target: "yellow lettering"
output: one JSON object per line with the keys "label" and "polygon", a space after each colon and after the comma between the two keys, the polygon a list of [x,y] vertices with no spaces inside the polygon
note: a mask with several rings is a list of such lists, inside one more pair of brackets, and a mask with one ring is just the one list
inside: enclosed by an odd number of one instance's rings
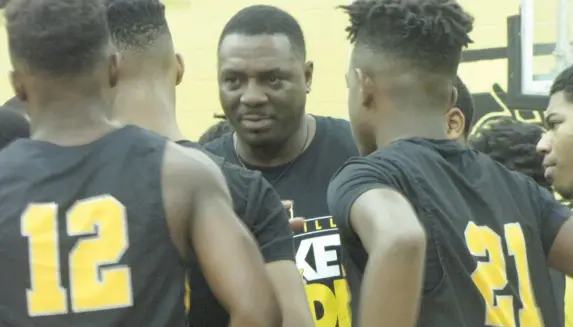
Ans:
{"label": "yellow lettering", "polygon": [[518,276],[519,292],[522,304],[522,307],[519,312],[521,326],[525,326],[527,321],[527,326],[538,327],[544,326],[543,325],[540,314],[540,311],[536,304],[535,298],[533,293],[528,265],[527,253],[525,240],[521,226],[517,223],[510,224],[506,224],[505,227],[506,242],[508,247],[509,254],[514,257]]}
{"label": "yellow lettering", "polygon": [[303,231],[304,233],[308,232],[308,225],[306,224],[308,224],[305,220],[303,227]]}
{"label": "yellow lettering", "polygon": [[[505,258],[503,250],[501,237],[487,226],[478,226],[471,221],[466,228],[465,235],[467,246],[471,254],[477,257],[490,257],[488,262],[479,261],[476,269],[472,274],[473,281],[486,302],[486,314],[485,325],[504,327],[516,327],[516,321],[513,309],[514,296],[497,296],[495,292],[505,288],[508,283]],[[536,305],[530,282],[526,246],[521,226],[517,223],[505,224],[505,236],[509,254],[515,258],[518,280],[520,301],[522,305],[519,316],[520,326],[537,327],[543,326],[540,314]]]}
{"label": "yellow lettering", "polygon": [[347,283],[344,279],[334,280],[334,291],[327,286],[319,283],[310,284],[306,285],[306,292],[309,305],[314,318],[316,327],[351,327],[352,320],[349,306],[350,298]]}
{"label": "yellow lettering", "polygon": [[[332,290],[325,285],[317,283],[312,284],[307,284],[306,289],[307,299],[312,313],[315,320],[315,327],[335,327],[337,322],[337,314],[336,310],[338,306],[336,298]],[[318,316],[317,311],[317,306],[322,307],[322,316]]]}
{"label": "yellow lettering", "polygon": [[322,226],[320,225],[318,220],[315,220],[314,223],[315,226],[315,230],[322,230]]}
{"label": "yellow lettering", "polygon": [[30,316],[41,316],[48,315],[63,314],[67,312],[67,294],[65,289],[61,285],[60,264],[58,244],[57,207],[55,204],[35,204],[29,206],[23,214],[21,222],[21,231],[23,236],[28,237],[29,241],[29,253],[31,280],[31,289],[26,291],[28,306],[28,312]]}
{"label": "yellow lettering", "polygon": [[334,293],[337,300],[338,308],[338,327],[351,327],[352,319],[350,308],[350,301],[349,290],[346,279],[339,279],[334,281]]}
{"label": "yellow lettering", "polygon": [[191,290],[189,280],[190,279],[186,278],[185,283],[185,295],[184,299],[186,312],[188,313],[190,312],[191,300]]}
{"label": "yellow lettering", "polygon": [[337,226],[334,221],[333,218],[330,218],[329,220],[330,224],[330,228],[337,228]]}
{"label": "yellow lettering", "polygon": [[72,307],[74,312],[81,312],[128,307],[132,305],[131,273],[129,267],[117,264],[129,246],[128,239],[127,221],[124,206],[111,196],[107,196],[79,201],[67,212],[67,231],[70,236],[87,236],[97,232],[98,238],[89,237],[78,242],[70,254],[70,290]]}
{"label": "yellow lettering", "polygon": [[[69,267],[70,301],[73,312],[81,312],[112,309],[131,306],[133,302],[130,267],[117,264],[129,246],[125,207],[112,196],[106,195],[76,202],[66,214],[67,232],[69,236],[90,236],[79,239],[69,254]],[[27,290],[28,312],[30,316],[43,316],[69,313],[67,305],[68,294],[61,284],[61,271],[59,259],[58,220],[58,209],[55,203],[30,204],[21,217],[21,234],[29,239],[30,274],[31,289]]]}

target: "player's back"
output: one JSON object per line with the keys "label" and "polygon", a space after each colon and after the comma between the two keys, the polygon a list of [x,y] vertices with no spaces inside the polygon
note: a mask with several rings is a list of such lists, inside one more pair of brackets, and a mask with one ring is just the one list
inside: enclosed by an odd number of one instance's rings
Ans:
{"label": "player's back", "polygon": [[[525,176],[508,170],[488,157],[451,141],[432,141],[417,140],[403,144],[413,149],[404,151],[415,155],[410,168],[414,171],[418,166],[416,177],[419,189],[425,196],[418,197],[434,203],[426,207],[429,218],[437,221],[424,221],[432,236],[443,271],[443,281],[430,293],[424,296],[420,318],[422,326],[433,326],[443,321],[451,321],[446,314],[461,315],[461,321],[468,326],[544,326],[561,326],[564,322],[557,321],[558,311],[554,301],[546,256],[548,250],[550,222],[540,222],[542,209],[537,199],[541,191],[551,195]],[[445,305],[457,307],[457,313],[444,311]]]}
{"label": "player's back", "polygon": [[184,297],[185,266],[171,239],[165,218],[162,199],[161,176],[165,144],[164,138],[135,127],[127,126],[111,133],[87,145],[67,147],[31,140],[19,140],[0,153],[0,291],[0,326],[63,327],[68,326],[97,327],[134,326],[183,326],[185,322]]}
{"label": "player's back", "polygon": [[[426,230],[428,238],[424,287],[419,326],[481,327],[486,326],[520,327],[563,326],[553,295],[546,256],[561,224],[548,219],[558,213],[567,217],[571,214],[567,208],[547,205],[555,203],[551,194],[523,175],[508,170],[488,157],[453,141],[416,139],[397,141],[365,158],[351,159],[368,162],[371,168],[388,177],[392,185],[411,202]],[[343,235],[348,262],[348,274],[364,272],[367,255],[350,234]],[[351,285],[354,300],[359,298],[357,285]],[[353,302],[353,309],[359,304]]]}

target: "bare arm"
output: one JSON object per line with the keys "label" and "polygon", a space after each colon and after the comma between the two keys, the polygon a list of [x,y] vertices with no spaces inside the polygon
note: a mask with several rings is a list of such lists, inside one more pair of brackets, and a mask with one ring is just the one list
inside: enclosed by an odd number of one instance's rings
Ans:
{"label": "bare arm", "polygon": [[255,242],[244,226],[235,215],[224,177],[214,163],[207,158],[204,163],[204,170],[197,182],[193,200],[193,218],[189,226],[190,236],[205,276],[212,290],[230,314],[230,326],[234,327],[245,326],[280,326],[281,317],[277,301],[264,266],[263,260]]}
{"label": "bare arm", "polygon": [[542,188],[530,179],[525,179],[525,187],[529,189],[530,198],[529,202],[536,214],[538,221],[541,240],[549,265],[569,276],[573,276],[573,222],[571,210],[556,200],[552,193],[547,190]]}
{"label": "bare arm", "polygon": [[350,223],[362,242],[369,256],[368,262],[365,269],[361,291],[360,309],[358,313],[359,317],[360,327],[376,327],[415,326],[417,321],[423,282],[423,277],[426,248],[426,239],[425,232],[409,202],[399,193],[390,189],[378,188],[363,193],[353,204],[350,211]]}
{"label": "bare arm", "polygon": [[261,254],[252,236],[235,215],[225,179],[216,164],[204,154],[197,150],[185,149],[175,144],[168,144],[164,158],[163,185],[164,202],[172,236],[184,258],[186,258],[189,245],[193,246],[204,275],[213,293],[229,313],[232,327],[276,327],[281,326],[282,318],[278,302],[265,268]]}
{"label": "bare arm", "polygon": [[[247,210],[242,214],[251,222],[249,225],[258,242],[266,263],[266,268],[273,285],[279,301],[283,315],[283,327],[312,327],[314,322],[306,296],[303,280],[295,263],[295,255],[293,235],[288,222],[288,217],[278,194],[268,182],[258,173],[249,177],[250,185],[248,191]],[[240,191],[232,187],[233,192]],[[245,184],[244,182],[236,185]]]}
{"label": "bare arm", "polygon": [[548,263],[554,268],[569,276],[573,276],[573,219],[569,218],[563,225],[559,231],[548,256]]}
{"label": "bare arm", "polygon": [[315,325],[312,317],[306,295],[302,277],[300,275],[298,269],[293,261],[287,261],[286,260],[267,263],[266,267],[279,300],[283,314],[283,327],[311,327]]}

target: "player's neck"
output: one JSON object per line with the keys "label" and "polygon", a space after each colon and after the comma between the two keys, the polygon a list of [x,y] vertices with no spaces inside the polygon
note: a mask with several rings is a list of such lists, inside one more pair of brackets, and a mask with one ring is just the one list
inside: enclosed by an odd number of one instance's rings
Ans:
{"label": "player's neck", "polygon": [[31,139],[43,141],[65,146],[74,146],[86,144],[95,141],[120,126],[107,120],[110,109],[109,103],[101,98],[89,98],[77,96],[70,96],[72,97],[48,101],[31,100],[28,104],[28,110],[30,118]]}
{"label": "player's neck", "polygon": [[262,167],[276,167],[291,162],[303,153],[313,140],[316,132],[316,120],[311,115],[305,115],[300,125],[299,129],[284,142],[280,144],[272,144],[264,146],[252,146],[242,141],[238,138],[236,133],[233,135],[237,152],[241,160],[245,163],[253,166]]}
{"label": "player's neck", "polygon": [[379,129],[376,133],[376,144],[378,148],[382,148],[390,143],[400,139],[415,138],[442,139],[446,139],[446,129],[443,118],[431,117],[427,117],[427,119],[419,119],[415,121],[410,121],[405,124],[396,123],[389,127]]}
{"label": "player's neck", "polygon": [[122,123],[136,125],[166,137],[175,141],[185,139],[177,124],[175,112],[175,91],[167,88],[165,84],[150,80],[145,82],[124,82],[118,85],[113,107],[113,117]]}

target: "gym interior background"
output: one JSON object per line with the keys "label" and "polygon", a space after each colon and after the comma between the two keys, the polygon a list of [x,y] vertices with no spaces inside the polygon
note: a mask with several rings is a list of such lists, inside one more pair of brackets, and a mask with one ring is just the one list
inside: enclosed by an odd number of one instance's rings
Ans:
{"label": "gym interior background", "polygon": [[[307,42],[309,60],[313,60],[315,64],[314,81],[307,108],[310,113],[346,118],[346,87],[344,78],[350,49],[343,30],[347,23],[345,15],[335,8],[338,2],[330,0],[275,0],[271,1],[229,0],[164,0],[177,51],[183,54],[186,62],[186,77],[178,89],[177,109],[179,123],[189,139],[197,139],[214,121],[213,114],[221,112],[218,100],[216,73],[216,48],[219,35],[226,21],[241,8],[254,4],[272,4],[291,12],[301,23]],[[476,23],[472,37],[475,43],[464,52],[463,63],[460,67],[459,74],[474,94],[477,108],[476,118],[479,126],[499,116],[511,116],[534,123],[541,122],[541,112],[547,104],[547,96],[529,97],[521,94],[519,85],[520,75],[520,0],[459,0],[462,5],[476,17]],[[543,0],[543,5],[536,5],[536,24],[542,27],[537,29],[535,55],[550,57],[553,51],[556,37],[556,25],[555,20],[558,0]],[[8,78],[10,67],[5,31],[2,27],[0,34],[0,104],[11,97],[12,93]],[[0,25],[4,25],[3,18],[0,18]]]}

